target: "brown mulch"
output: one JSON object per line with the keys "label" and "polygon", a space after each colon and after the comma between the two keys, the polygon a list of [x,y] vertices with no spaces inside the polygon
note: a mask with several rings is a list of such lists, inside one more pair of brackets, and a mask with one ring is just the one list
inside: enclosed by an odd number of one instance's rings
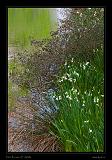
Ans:
{"label": "brown mulch", "polygon": [[40,135],[34,134],[33,130],[31,127],[31,123],[33,119],[33,115],[31,109],[27,106],[29,105],[18,104],[18,106],[14,112],[9,112],[8,115],[8,152],[56,152],[60,151],[60,148],[58,142],[57,144],[57,139],[53,136],[50,135],[46,132]]}

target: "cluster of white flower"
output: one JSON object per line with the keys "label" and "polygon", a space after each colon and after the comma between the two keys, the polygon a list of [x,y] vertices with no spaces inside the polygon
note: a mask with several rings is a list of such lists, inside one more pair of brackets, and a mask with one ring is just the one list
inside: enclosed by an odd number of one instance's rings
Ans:
{"label": "cluster of white flower", "polygon": [[88,123],[90,121],[88,120],[86,121],[84,121],[84,123]]}
{"label": "cluster of white flower", "polygon": [[78,103],[79,101],[79,100],[77,96],[74,98]]}
{"label": "cluster of white flower", "polygon": [[59,79],[58,81],[59,83],[63,82],[63,79]]}
{"label": "cluster of white flower", "polygon": [[72,100],[71,94],[67,92],[65,92],[66,98],[70,100]]}
{"label": "cluster of white flower", "polygon": [[94,103],[98,103],[99,102],[99,98],[98,97],[94,97]]}
{"label": "cluster of white flower", "polygon": [[57,101],[62,99],[62,97],[60,96],[54,98],[57,100]]}
{"label": "cluster of white flower", "polygon": [[67,78],[65,74],[62,78],[62,79],[67,80]]}
{"label": "cluster of white flower", "polygon": [[[67,80],[71,82],[75,82],[74,83],[76,82],[76,78],[72,78],[70,74],[68,73],[64,74],[58,81],[60,83],[64,81],[62,80]],[[78,76],[80,75],[75,71],[74,70],[74,74]]]}
{"label": "cluster of white flower", "polygon": [[70,95],[66,95],[66,99],[67,98],[70,100],[72,100],[72,97]]}
{"label": "cluster of white flower", "polygon": [[79,91],[77,89],[72,88],[73,93],[75,94]]}
{"label": "cluster of white flower", "polygon": [[88,67],[89,62],[85,62],[87,63],[80,65],[80,68],[82,66],[85,71],[86,67],[87,65]]}

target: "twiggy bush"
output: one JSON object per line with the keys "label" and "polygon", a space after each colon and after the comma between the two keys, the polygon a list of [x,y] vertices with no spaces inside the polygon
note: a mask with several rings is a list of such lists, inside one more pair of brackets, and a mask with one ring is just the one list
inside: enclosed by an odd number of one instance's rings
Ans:
{"label": "twiggy bush", "polygon": [[63,65],[66,58],[67,59],[73,57],[77,60],[81,59],[83,60],[87,59],[89,60],[92,56],[92,51],[93,49],[98,47],[102,44],[103,40],[103,24],[104,12],[103,8],[87,8],[77,9],[74,8],[70,9],[66,9],[67,19],[62,21],[62,25],[58,27],[57,31],[51,33],[51,39],[39,41],[35,40],[31,42],[31,45],[36,49],[28,51],[24,51],[23,53],[19,53],[17,57],[17,62],[19,62],[24,68],[24,69],[20,74],[16,73],[16,76],[13,76],[13,80],[14,78],[20,86],[25,86],[29,88],[32,88],[32,86],[36,88],[40,88],[45,91],[46,86],[49,86],[57,73],[59,70],[61,65]]}

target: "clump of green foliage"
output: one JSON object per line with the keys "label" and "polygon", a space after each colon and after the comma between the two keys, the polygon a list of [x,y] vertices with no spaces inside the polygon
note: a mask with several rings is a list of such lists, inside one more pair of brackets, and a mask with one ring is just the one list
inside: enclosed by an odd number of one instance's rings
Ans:
{"label": "clump of green foliage", "polygon": [[68,152],[103,152],[104,148],[104,76],[103,53],[103,49],[101,48],[94,51],[94,57],[91,61],[87,61],[83,63],[79,62],[80,63],[75,63],[74,59],[70,59],[72,60],[68,62],[65,62],[65,65],[62,70],[57,81],[58,91],[54,96],[54,98],[58,107],[58,111],[56,116],[52,122],[51,133],[57,137],[60,141],[60,142],[63,146],[63,151]]}

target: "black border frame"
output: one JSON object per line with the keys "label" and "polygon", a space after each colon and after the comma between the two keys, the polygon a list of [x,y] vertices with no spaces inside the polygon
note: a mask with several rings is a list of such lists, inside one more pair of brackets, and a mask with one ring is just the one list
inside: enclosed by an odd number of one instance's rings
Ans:
{"label": "black border frame", "polygon": [[[111,38],[110,34],[106,32],[107,30],[112,28],[110,26],[106,26],[107,19],[111,20],[109,16],[108,19],[106,16],[110,14],[109,11],[110,10],[111,13],[111,6],[109,9],[106,8],[108,8],[106,5],[100,6],[99,5],[95,6],[91,6],[90,4],[85,6],[85,5],[81,6],[76,4],[72,6],[68,4],[66,4],[64,2],[60,5],[55,3],[52,5],[48,3],[46,6],[41,4],[43,2],[39,2],[40,4],[35,3],[37,2],[31,1],[33,2],[26,0],[28,1],[22,1],[22,3],[19,1],[14,2],[10,0],[10,2],[6,1],[5,2],[3,5],[4,6],[0,5],[1,16],[2,22],[3,23],[0,29],[1,32],[0,32],[2,36],[0,36],[1,48],[2,46],[3,53],[6,53],[5,56],[3,55],[2,59],[3,69],[5,72],[6,74],[1,78],[4,78],[2,83],[0,84],[4,84],[1,86],[6,88],[4,89],[6,90],[2,89],[2,93],[3,97],[2,100],[3,104],[2,108],[3,107],[1,112],[3,117],[7,117],[4,119],[2,128],[6,128],[4,130],[4,135],[2,131],[0,137],[7,135],[7,128],[3,127],[7,125],[8,119],[8,107],[4,108],[6,107],[3,106],[8,104],[7,87],[8,81],[8,74],[7,76],[8,70],[8,57],[8,43],[7,38],[8,34],[7,25],[7,10],[8,6],[9,8],[13,7],[13,8],[17,7],[24,8],[22,7],[29,8],[54,8],[58,7],[62,8],[69,8],[69,7],[73,8],[77,7],[81,8],[88,7],[96,7],[101,8],[99,7],[105,8],[105,42],[104,42],[106,47],[104,49],[106,54],[104,55],[105,57],[104,56],[105,71],[104,69],[105,77],[105,88],[104,88],[106,96],[105,97],[105,106],[107,103],[107,99],[108,101],[108,106],[110,107],[105,108],[105,151],[100,153],[101,152],[70,152],[63,152],[59,153],[55,152],[56,153],[52,153],[28,152],[8,152],[7,147],[7,139],[8,136],[5,137],[5,141],[3,141],[3,144],[6,144],[5,148],[4,146],[3,149],[6,151],[0,151],[5,158],[11,158],[9,159],[16,158],[23,158],[30,159],[34,157],[38,156],[42,157],[42,155],[46,158],[48,158],[44,156],[52,156],[68,158],[81,158],[83,157],[87,159],[94,158],[98,158],[100,159],[110,157],[111,149],[110,149],[112,146],[111,144],[106,147],[108,142],[109,144],[110,140],[112,140],[109,136],[107,139],[107,135],[106,133],[107,131],[110,132],[110,137],[111,135],[111,131],[110,127],[108,130],[107,125],[107,114],[112,113],[108,110],[112,107],[109,104],[110,101],[108,100],[111,100],[109,96],[107,98],[107,90],[109,93],[109,89],[112,89],[107,87],[106,88],[107,82],[106,77],[108,74],[108,72],[110,76],[111,74],[107,68],[108,64],[110,68],[111,62],[111,61],[107,63],[106,61],[110,59],[107,53],[108,51],[109,53],[109,49],[107,49],[108,44],[109,44],[107,39],[109,39]],[[25,2],[26,2],[27,5],[21,4]],[[31,3],[34,2],[32,7]],[[111,84],[112,81],[111,80],[109,84]],[[63,6],[63,4],[65,4],[64,7]],[[3,17],[4,15],[4,19],[2,19]],[[110,121],[109,119],[108,123]],[[4,104],[5,101],[6,103]],[[16,6],[15,4],[16,2]],[[7,112],[7,116],[6,114]],[[1,157],[1,153],[0,155]]]}

